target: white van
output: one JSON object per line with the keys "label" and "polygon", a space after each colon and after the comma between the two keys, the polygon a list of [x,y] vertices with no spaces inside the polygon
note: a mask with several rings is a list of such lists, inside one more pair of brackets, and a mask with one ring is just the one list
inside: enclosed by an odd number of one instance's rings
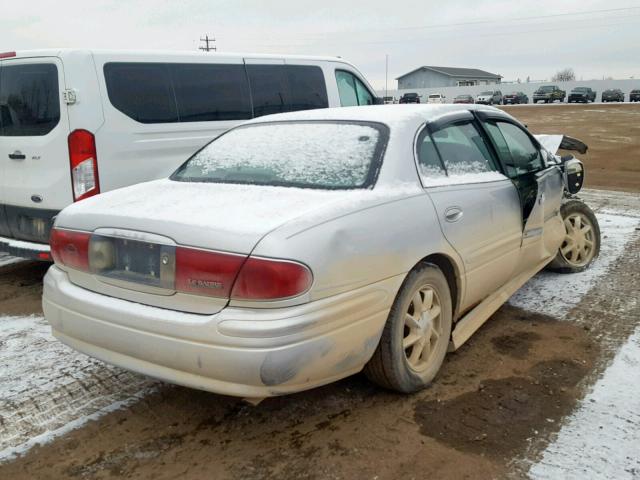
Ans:
{"label": "white van", "polygon": [[54,216],[67,205],[102,192],[137,183],[168,176],[197,150],[224,131],[244,120],[268,114],[308,109],[380,103],[369,84],[353,65],[339,58],[243,54],[61,50],[43,50],[0,53],[0,251],[23,257],[50,260],[48,241]]}
{"label": "white van", "polygon": [[432,104],[441,104],[446,103],[446,98],[443,94],[437,93],[435,94],[429,94],[427,99],[427,103]]}

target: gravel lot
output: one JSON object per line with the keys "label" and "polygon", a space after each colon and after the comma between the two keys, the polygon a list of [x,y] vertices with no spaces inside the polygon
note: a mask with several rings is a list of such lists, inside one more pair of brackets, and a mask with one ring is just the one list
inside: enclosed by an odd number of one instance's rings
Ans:
{"label": "gravel lot", "polygon": [[[586,156],[588,185],[628,190],[635,193],[590,190],[583,195],[597,212],[603,233],[602,255],[591,270],[577,275],[560,275],[543,272],[529,282],[460,350],[450,356],[432,388],[408,397],[379,390],[360,375],[308,392],[268,400],[252,408],[235,399],[165,384],[103,364],[69,350],[51,337],[40,308],[41,280],[47,265],[0,258],[0,463],[0,478],[107,478],[119,475],[134,478],[390,478],[610,478],[636,478],[640,473],[637,446],[640,441],[640,345],[640,306],[636,298],[640,285],[640,199],[639,134],[640,106],[560,106],[511,107],[510,111],[537,133],[567,133],[585,141],[592,147]],[[631,143],[605,141],[605,134],[632,137]],[[605,110],[600,116],[589,109]]]}

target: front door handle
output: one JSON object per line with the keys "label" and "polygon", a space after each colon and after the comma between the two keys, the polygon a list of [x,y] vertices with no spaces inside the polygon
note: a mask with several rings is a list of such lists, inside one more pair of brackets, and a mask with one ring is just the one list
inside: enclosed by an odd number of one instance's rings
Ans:
{"label": "front door handle", "polygon": [[14,151],[16,152],[11,153],[8,155],[10,159],[15,160],[22,160],[26,159],[26,155],[21,152],[18,150]]}
{"label": "front door handle", "polygon": [[463,212],[461,208],[457,207],[449,207],[445,212],[445,220],[448,222],[455,222],[461,219],[463,215]]}

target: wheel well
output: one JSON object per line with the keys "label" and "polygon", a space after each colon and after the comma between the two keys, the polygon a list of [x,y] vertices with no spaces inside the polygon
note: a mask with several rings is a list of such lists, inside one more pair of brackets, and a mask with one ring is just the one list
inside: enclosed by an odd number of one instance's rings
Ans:
{"label": "wheel well", "polygon": [[432,254],[422,259],[418,264],[425,263],[429,263],[437,265],[443,273],[450,289],[453,312],[453,319],[455,320],[458,312],[460,287],[459,282],[459,277],[457,269],[452,259],[444,254]]}

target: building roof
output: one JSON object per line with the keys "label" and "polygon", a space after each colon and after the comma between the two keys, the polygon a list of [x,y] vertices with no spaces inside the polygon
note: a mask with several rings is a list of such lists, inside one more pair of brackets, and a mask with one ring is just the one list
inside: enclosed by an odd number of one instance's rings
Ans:
{"label": "building roof", "polygon": [[396,78],[396,80],[403,78],[419,70],[430,70],[452,77],[488,78],[497,79],[502,79],[501,75],[494,74],[483,70],[472,68],[446,67],[432,66],[421,66],[411,71]]}

